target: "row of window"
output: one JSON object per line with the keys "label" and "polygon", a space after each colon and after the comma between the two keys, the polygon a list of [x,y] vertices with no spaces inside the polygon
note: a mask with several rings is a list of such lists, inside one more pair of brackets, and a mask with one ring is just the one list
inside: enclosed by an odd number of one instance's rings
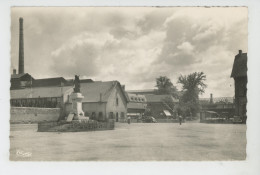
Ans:
{"label": "row of window", "polygon": [[49,108],[56,108],[60,107],[61,99],[60,97],[53,97],[51,98],[35,98],[19,99],[11,99],[10,101],[10,105],[14,107],[32,107]]}
{"label": "row of window", "polygon": [[133,101],[144,102],[146,100],[144,98],[136,97],[130,97],[131,101]]}

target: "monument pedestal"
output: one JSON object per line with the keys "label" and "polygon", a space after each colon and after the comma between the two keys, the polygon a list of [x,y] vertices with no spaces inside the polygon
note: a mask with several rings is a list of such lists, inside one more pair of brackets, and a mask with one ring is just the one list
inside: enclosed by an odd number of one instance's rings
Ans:
{"label": "monument pedestal", "polygon": [[70,114],[74,114],[73,119],[74,120],[88,119],[88,118],[84,116],[84,113],[82,109],[82,100],[84,97],[81,93],[77,93],[73,92],[70,96],[70,97],[72,101],[72,110]]}

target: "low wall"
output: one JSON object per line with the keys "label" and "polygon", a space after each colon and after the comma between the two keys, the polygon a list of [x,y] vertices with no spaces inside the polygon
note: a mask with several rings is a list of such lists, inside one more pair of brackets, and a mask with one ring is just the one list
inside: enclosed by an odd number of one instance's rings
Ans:
{"label": "low wall", "polygon": [[58,121],[58,120],[60,116],[60,108],[44,108],[26,107],[11,107],[10,112],[10,123],[36,123],[44,121]]}
{"label": "low wall", "polygon": [[111,120],[107,122],[103,122],[91,121],[90,120],[86,121],[82,120],[83,121],[76,121],[68,122],[64,121],[54,122],[39,122],[38,125],[38,132],[71,132],[90,131],[111,130],[113,130],[115,126],[115,124],[114,120]]}
{"label": "low wall", "polygon": [[224,124],[231,124],[235,122],[231,120],[227,120],[219,119],[212,120],[208,119],[210,120],[200,120],[200,123],[209,123]]}

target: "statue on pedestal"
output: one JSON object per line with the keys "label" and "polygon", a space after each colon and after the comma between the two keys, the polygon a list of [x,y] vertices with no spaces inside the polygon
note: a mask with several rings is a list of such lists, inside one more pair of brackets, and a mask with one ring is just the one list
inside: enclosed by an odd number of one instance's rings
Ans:
{"label": "statue on pedestal", "polygon": [[70,98],[72,102],[72,108],[70,113],[68,117],[67,116],[67,121],[78,120],[83,120],[81,119],[87,120],[88,118],[84,116],[84,111],[82,109],[82,101],[84,98],[84,97],[80,92],[80,80],[78,75],[75,75],[74,84],[74,93],[73,91],[70,95]]}

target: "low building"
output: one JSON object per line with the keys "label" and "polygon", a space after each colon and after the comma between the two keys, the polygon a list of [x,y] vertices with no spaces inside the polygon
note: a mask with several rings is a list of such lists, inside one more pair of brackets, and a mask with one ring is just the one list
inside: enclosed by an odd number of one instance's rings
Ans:
{"label": "low building", "polygon": [[13,74],[11,76],[11,81],[10,79],[11,85],[10,89],[19,89],[29,87],[31,87],[32,83],[34,80],[34,79],[30,74],[26,73],[16,74],[16,70],[14,70]]}
{"label": "low building", "polygon": [[152,116],[156,118],[165,118],[169,117],[169,112],[173,117],[175,114],[174,108],[179,102],[179,100],[175,98],[171,95],[169,94],[159,95],[149,94],[145,94],[145,95],[147,102],[147,109]]}
{"label": "low building", "polygon": [[235,109],[234,100],[234,98],[232,97],[219,97],[213,98],[212,94],[211,93],[211,98],[201,98],[199,99],[200,107],[201,112],[205,113],[207,111],[212,111],[217,113],[220,117],[229,118],[233,118]]}
{"label": "low building", "polygon": [[127,110],[127,115],[131,117],[133,119],[137,119],[135,120],[141,119],[141,118],[144,114],[146,109],[147,103],[146,99],[144,95],[128,93],[126,93],[127,99],[128,97]]}
{"label": "low building", "polygon": [[247,103],[247,53],[242,53],[242,50],[239,50],[239,52],[235,57],[231,75],[232,78],[234,78],[235,90],[235,116],[239,118],[244,122],[246,122],[247,116],[247,111],[246,107]]}
{"label": "low building", "polygon": [[[127,109],[127,98],[119,82],[117,81],[108,81],[106,82],[99,82],[85,83],[81,83],[80,91],[84,97],[82,101],[82,108],[85,113],[85,115],[90,117],[91,119],[95,119],[101,121],[108,119],[115,119],[116,122],[124,122],[126,117]],[[68,115],[72,108],[72,105],[70,97],[70,93],[65,94],[67,95],[65,103],[65,114]],[[73,91],[72,87],[71,89],[71,93]]]}

